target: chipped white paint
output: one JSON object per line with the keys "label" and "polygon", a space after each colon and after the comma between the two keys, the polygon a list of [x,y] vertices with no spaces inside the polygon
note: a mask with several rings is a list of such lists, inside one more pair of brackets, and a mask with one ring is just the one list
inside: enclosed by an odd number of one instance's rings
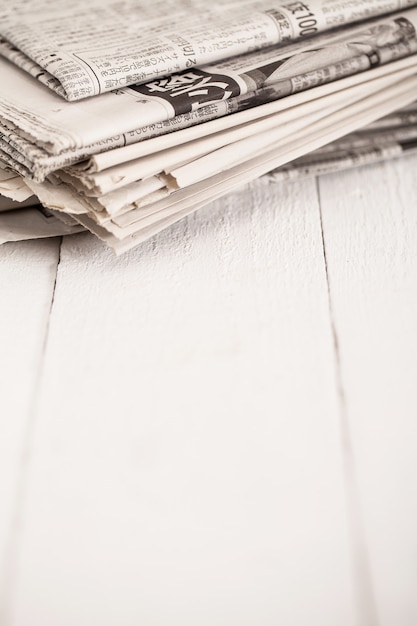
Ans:
{"label": "chipped white paint", "polygon": [[[2,564],[8,579],[8,600],[4,606],[4,626],[209,625],[410,626],[416,622],[417,513],[412,494],[417,475],[416,400],[417,194],[416,158],[291,185],[254,186],[211,205],[125,256],[117,259],[87,234],[64,239],[52,308],[49,316],[57,262],[56,243],[15,245],[9,261],[0,266],[3,287],[1,330],[5,338],[0,358],[7,382],[0,440],[12,443],[0,485],[8,493],[7,522],[0,539],[10,549]],[[22,321],[13,313],[30,301],[31,317],[20,334]],[[21,361],[18,404],[13,403],[16,369]],[[28,447],[28,465],[19,468],[23,447]],[[15,280],[25,267],[26,284]]]}

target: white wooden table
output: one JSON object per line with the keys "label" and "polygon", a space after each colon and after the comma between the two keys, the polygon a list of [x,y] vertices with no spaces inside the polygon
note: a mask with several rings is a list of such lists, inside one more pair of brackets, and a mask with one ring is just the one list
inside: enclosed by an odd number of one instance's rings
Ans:
{"label": "white wooden table", "polygon": [[220,200],[119,259],[86,233],[65,239],[8,244],[0,248],[0,364],[1,398],[0,433],[0,522],[1,626],[416,626],[417,614],[417,157],[287,185],[255,186]]}

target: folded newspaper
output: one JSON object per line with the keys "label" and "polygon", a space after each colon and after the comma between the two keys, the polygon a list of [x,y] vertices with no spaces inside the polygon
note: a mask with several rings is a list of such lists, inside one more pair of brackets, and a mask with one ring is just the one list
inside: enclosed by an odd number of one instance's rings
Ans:
{"label": "folded newspaper", "polygon": [[91,231],[120,254],[171,224],[230,191],[261,176],[262,184],[322,173],[395,157],[417,149],[417,0],[330,0],[284,1],[245,0],[207,3],[202,0],[117,0],[90,1],[0,0],[0,242]]}

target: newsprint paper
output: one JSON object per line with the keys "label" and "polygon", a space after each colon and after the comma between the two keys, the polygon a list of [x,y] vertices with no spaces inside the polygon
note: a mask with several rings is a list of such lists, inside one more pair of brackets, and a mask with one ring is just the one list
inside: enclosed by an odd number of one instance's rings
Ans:
{"label": "newsprint paper", "polygon": [[214,199],[262,175],[266,184],[368,163],[409,153],[416,148],[417,48],[417,0],[336,0],[207,2],[200,0],[154,0],[89,1],[0,0],[0,194],[0,242],[22,238],[70,234],[86,227],[120,254]]}

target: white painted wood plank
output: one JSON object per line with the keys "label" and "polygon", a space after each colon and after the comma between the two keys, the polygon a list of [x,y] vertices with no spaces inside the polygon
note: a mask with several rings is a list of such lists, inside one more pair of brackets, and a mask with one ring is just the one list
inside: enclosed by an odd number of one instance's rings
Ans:
{"label": "white painted wood plank", "polygon": [[239,193],[211,206],[118,260],[99,243],[84,235],[68,239],[63,247],[46,356],[10,622],[9,626],[187,625],[339,626],[356,624],[340,445],[339,414],[319,215],[314,182]]}
{"label": "white painted wood plank", "polygon": [[18,522],[16,518],[23,467],[25,461],[24,456],[30,443],[29,434],[31,411],[35,393],[37,377],[41,361],[55,279],[59,248],[59,241],[37,241],[4,245],[0,247],[0,283],[1,287],[0,308],[0,512],[0,623],[3,609],[4,594],[7,594],[13,548],[14,525]]}
{"label": "white painted wood plank", "polygon": [[417,622],[417,420],[417,179],[417,158],[413,157],[379,166],[347,172],[342,175],[321,178],[320,185],[324,232],[332,302],[340,353],[342,381],[346,398],[346,415],[350,429],[359,492],[380,626],[414,626]]}

